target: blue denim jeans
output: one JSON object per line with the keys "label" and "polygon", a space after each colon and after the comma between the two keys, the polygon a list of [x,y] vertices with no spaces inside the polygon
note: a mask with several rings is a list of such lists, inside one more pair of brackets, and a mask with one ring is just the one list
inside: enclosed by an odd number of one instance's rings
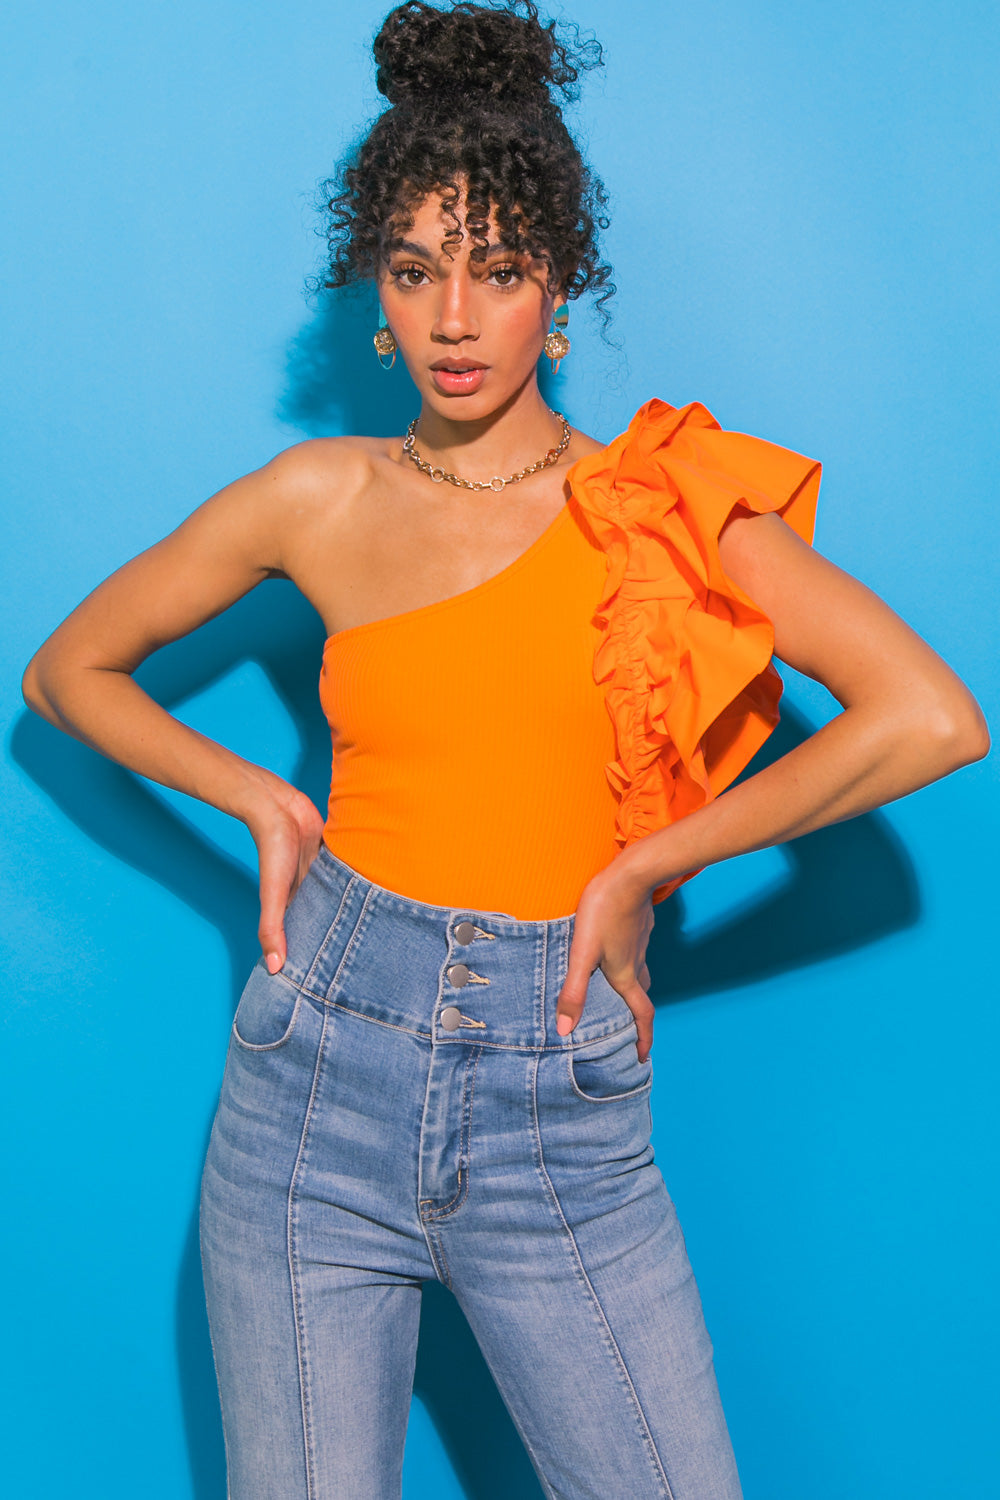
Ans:
{"label": "blue denim jeans", "polygon": [[203,1179],[201,1219],[203,1266],[222,1407],[231,1500],[398,1500],[414,1369],[422,1282],[437,1278],[455,1293],[548,1496],[568,1500],[740,1500],[741,1490],[714,1373],[713,1352],[681,1228],[650,1145],[652,1061],[639,1064],[632,1012],[598,968],[591,977],[583,1018],[568,1038],[556,1034],[555,1013],[575,917],[525,922],[501,913],[438,907],[403,897],[362,877],[323,847],[287,912],[288,959],[277,977],[256,966],[239,1002]]}

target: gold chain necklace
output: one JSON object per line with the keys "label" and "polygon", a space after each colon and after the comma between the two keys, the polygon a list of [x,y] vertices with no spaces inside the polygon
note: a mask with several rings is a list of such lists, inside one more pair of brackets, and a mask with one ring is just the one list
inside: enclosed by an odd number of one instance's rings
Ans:
{"label": "gold chain necklace", "polygon": [[572,429],[564,415],[553,411],[552,415],[562,423],[563,431],[559,445],[547,451],[543,458],[516,473],[506,477],[496,476],[486,481],[471,481],[432,465],[420,457],[415,447],[415,431],[419,417],[413,419],[408,428],[403,444],[403,450],[420,471],[426,473],[435,484],[446,481],[456,486],[475,491],[490,490],[498,494],[509,484],[516,483],[529,475],[556,463],[571,441]]}

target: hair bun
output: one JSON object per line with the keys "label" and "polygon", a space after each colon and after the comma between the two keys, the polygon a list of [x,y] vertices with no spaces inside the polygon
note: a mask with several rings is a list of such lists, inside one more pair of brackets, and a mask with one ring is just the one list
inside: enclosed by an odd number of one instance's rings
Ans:
{"label": "hair bun", "polygon": [[407,0],[387,16],[372,47],[377,65],[376,86],[391,104],[454,105],[464,99],[522,102],[547,100],[550,88],[558,88],[569,98],[580,70],[599,65],[602,58],[598,42],[587,42],[573,50],[557,41],[555,23],[541,24],[533,0],[511,0],[503,6],[472,4],[463,0],[444,10],[420,0]]}

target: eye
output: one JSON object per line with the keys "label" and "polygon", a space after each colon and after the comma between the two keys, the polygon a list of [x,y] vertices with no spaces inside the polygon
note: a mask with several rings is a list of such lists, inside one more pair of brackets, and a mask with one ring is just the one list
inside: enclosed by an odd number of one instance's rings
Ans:
{"label": "eye", "polygon": [[421,285],[427,274],[423,268],[415,264],[408,264],[392,268],[389,274],[400,286],[413,287]]}
{"label": "eye", "polygon": [[508,287],[523,279],[523,274],[514,263],[505,263],[491,268],[489,277],[496,280],[496,284],[502,287]]}

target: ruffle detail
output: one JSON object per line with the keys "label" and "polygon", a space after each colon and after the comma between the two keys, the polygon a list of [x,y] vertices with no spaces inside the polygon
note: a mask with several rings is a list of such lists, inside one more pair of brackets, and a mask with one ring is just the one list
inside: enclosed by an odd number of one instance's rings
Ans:
{"label": "ruffle detail", "polygon": [[[770,619],[724,573],[717,548],[720,533],[733,512],[776,512],[811,544],[821,471],[820,463],[759,438],[724,430],[700,402],[677,409],[655,398],[639,409],[625,433],[599,452],[575,462],[569,474],[572,493],[608,558],[604,592],[593,619],[600,632],[593,665],[595,682],[606,684],[606,703],[615,727],[616,757],[604,769],[618,800],[615,839],[621,849],[707,804],[736,778],[777,725],[782,682],[773,664],[773,631]],[[697,871],[656,888],[652,900],[659,903]]]}

